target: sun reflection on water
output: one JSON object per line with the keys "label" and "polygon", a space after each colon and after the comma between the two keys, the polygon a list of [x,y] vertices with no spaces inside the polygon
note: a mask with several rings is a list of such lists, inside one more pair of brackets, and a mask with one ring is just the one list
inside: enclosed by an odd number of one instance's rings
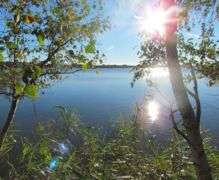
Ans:
{"label": "sun reflection on water", "polygon": [[157,120],[158,119],[159,111],[159,106],[157,102],[155,101],[150,101],[147,105],[147,109],[148,115],[151,121],[153,122]]}
{"label": "sun reflection on water", "polygon": [[156,68],[151,69],[150,75],[153,77],[165,77],[169,75],[168,69],[166,68],[158,67],[154,67]]}

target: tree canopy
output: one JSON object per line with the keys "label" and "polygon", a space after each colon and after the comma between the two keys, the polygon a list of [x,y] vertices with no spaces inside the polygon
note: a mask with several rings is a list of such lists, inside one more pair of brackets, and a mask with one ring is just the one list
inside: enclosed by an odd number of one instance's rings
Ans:
{"label": "tree canopy", "polygon": [[13,91],[20,96],[24,95],[31,98],[37,97],[39,87],[44,87],[48,86],[48,79],[53,78],[59,79],[59,73],[79,64],[82,64],[82,71],[88,68],[92,68],[95,63],[102,63],[102,54],[96,48],[96,35],[103,32],[110,27],[107,20],[103,15],[103,2],[99,0],[90,1],[86,0],[79,1],[71,0],[66,1],[62,0],[15,0],[11,1],[7,0],[0,1],[0,20],[1,24],[0,31],[0,94],[12,95]]}
{"label": "tree canopy", "polygon": [[[200,72],[210,78],[210,85],[219,78],[217,70],[219,66],[218,59],[218,40],[216,34],[216,24],[218,23],[219,7],[219,2],[215,0],[198,1],[196,0],[192,1],[182,0],[177,1],[177,3],[173,0],[160,0],[158,4],[155,5],[157,13],[162,19],[161,15],[166,16],[159,22],[159,26],[155,26],[152,36],[143,43],[139,52],[140,56],[143,60],[135,67],[136,72],[134,77],[134,81],[145,75],[145,73],[150,72],[150,68],[158,66],[164,66],[168,68],[169,72],[170,81],[175,99],[176,103],[176,110],[170,107],[170,119],[176,132],[182,136],[186,140],[191,151],[191,155],[194,165],[197,177],[197,179],[203,180],[212,179],[211,170],[206,153],[204,148],[203,141],[200,131],[201,113],[201,103],[199,97],[198,84],[196,76],[196,72]],[[190,69],[191,73],[190,78],[193,83],[193,91],[189,90],[185,85],[181,68],[182,65]],[[179,110],[182,120],[177,122],[174,118],[174,114]],[[188,96],[190,95],[195,102],[195,110]],[[163,28],[163,32],[156,27]],[[144,38],[144,31],[142,34]]]}
{"label": "tree canopy", "polygon": [[[216,25],[218,24],[219,16],[219,3],[217,0],[213,0],[199,1],[195,0],[191,1],[185,0],[177,0],[178,12],[178,21],[177,38],[178,40],[177,47],[180,64],[188,67],[192,66],[201,72],[201,73],[210,78],[210,85],[216,82],[219,78],[218,69],[219,71],[219,65],[218,61],[219,55],[219,37],[216,31],[217,31]],[[141,36],[147,39],[142,43],[140,51],[138,53],[140,58],[142,59],[136,67],[135,69],[136,71],[134,81],[145,75],[148,71],[149,67],[160,66],[167,66],[166,54],[164,41],[157,40],[153,38],[147,38],[144,32],[141,32]]]}

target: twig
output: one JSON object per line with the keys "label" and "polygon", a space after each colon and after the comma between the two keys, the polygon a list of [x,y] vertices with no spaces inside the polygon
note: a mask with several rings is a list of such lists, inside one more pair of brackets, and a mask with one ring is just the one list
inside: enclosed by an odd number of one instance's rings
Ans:
{"label": "twig", "polygon": [[191,97],[196,98],[195,92],[194,94],[192,91],[190,91],[186,86],[186,89],[190,96],[193,96]]}
{"label": "twig", "polygon": [[187,136],[185,136],[187,135],[183,133],[178,127],[175,121],[174,117],[174,113],[178,111],[177,110],[173,111],[171,109],[170,115],[169,113],[170,120],[173,124],[173,127],[179,135],[181,135],[190,145],[190,142]]}
{"label": "twig", "polygon": [[41,77],[46,75],[55,74],[73,74],[77,72],[82,71],[81,67],[80,69],[74,70],[76,71],[64,72],[58,72],[60,71],[54,72],[46,72],[42,74],[41,73]]}
{"label": "twig", "polygon": [[1,90],[0,95],[12,96],[14,94],[12,93],[2,91]]}
{"label": "twig", "polygon": [[193,65],[190,65],[192,77],[193,77],[194,89],[194,96],[195,94],[194,98],[196,103],[196,110],[195,114],[196,124],[198,128],[200,126],[201,112],[201,105],[199,95],[198,88],[198,84],[194,69],[192,66]]}
{"label": "twig", "polygon": [[60,49],[62,47],[69,43],[72,39],[71,37],[69,40],[68,40],[64,43],[57,47],[53,52],[49,53],[48,58],[47,56],[47,60],[46,58],[45,60],[40,62],[40,66],[42,67],[48,63],[50,60],[51,62],[51,59]]}

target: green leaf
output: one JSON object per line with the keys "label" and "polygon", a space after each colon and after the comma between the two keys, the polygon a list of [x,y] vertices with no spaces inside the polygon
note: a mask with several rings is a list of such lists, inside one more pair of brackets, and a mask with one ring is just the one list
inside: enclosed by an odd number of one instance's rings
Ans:
{"label": "green leaf", "polygon": [[87,65],[88,68],[94,68],[94,65],[92,60],[88,62]]}
{"label": "green leaf", "polygon": [[30,98],[34,98],[38,97],[38,87],[35,85],[27,85],[24,89],[25,95]]}
{"label": "green leaf", "polygon": [[41,33],[37,35],[37,38],[39,45],[43,45],[44,43],[44,35]]}
{"label": "green leaf", "polygon": [[71,57],[74,57],[74,51],[73,50],[69,50],[68,52]]}
{"label": "green leaf", "polygon": [[95,46],[96,42],[93,40],[91,40],[87,46],[85,48],[85,52],[88,53],[95,53]]}
{"label": "green leaf", "polygon": [[87,64],[83,64],[82,67],[82,71],[86,71],[88,69]]}
{"label": "green leaf", "polygon": [[79,63],[85,63],[87,60],[85,56],[83,55],[79,55],[77,58]]}
{"label": "green leaf", "polygon": [[34,20],[34,16],[30,15],[32,14],[27,14],[26,16],[25,14],[24,22],[27,24],[29,24],[33,22]]}
{"label": "green leaf", "polygon": [[42,124],[38,123],[35,128],[37,130],[35,131],[41,132],[39,131],[44,131],[45,129],[45,128]]}
{"label": "green leaf", "polygon": [[98,70],[96,70],[96,74],[99,75],[100,73],[100,71]]}
{"label": "green leaf", "polygon": [[48,147],[44,145],[40,146],[40,147],[39,151],[41,155],[43,155],[46,159],[44,160],[49,161],[50,158],[51,160],[51,155],[50,155]]}
{"label": "green leaf", "polygon": [[20,85],[15,86],[16,93],[18,94],[22,94],[23,92],[23,87],[20,83]]}
{"label": "green leaf", "polygon": [[28,153],[30,148],[29,147],[27,143],[24,143],[22,147],[22,156],[25,157]]}
{"label": "green leaf", "polygon": [[0,47],[0,52],[3,52],[5,50],[4,47]]}
{"label": "green leaf", "polygon": [[6,42],[6,47],[7,45],[8,49],[18,49],[18,45],[13,43],[14,42]]}
{"label": "green leaf", "polygon": [[103,62],[103,60],[100,59],[99,62],[101,65]]}
{"label": "green leaf", "polygon": [[67,111],[64,107],[59,105],[57,105],[53,106],[59,110],[66,111]]}
{"label": "green leaf", "polygon": [[71,9],[68,9],[66,13],[69,20],[72,20],[74,13],[75,12]]}
{"label": "green leaf", "polygon": [[32,76],[32,78],[36,79],[39,78],[42,73],[42,69],[38,66],[34,66],[33,68],[34,72]]}
{"label": "green leaf", "polygon": [[4,57],[1,53],[0,56],[0,62],[4,60]]}

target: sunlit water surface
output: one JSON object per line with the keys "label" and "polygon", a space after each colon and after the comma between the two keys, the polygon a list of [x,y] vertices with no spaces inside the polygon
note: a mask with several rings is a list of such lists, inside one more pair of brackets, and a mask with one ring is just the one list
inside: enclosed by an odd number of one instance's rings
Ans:
{"label": "sunlit water surface", "polygon": [[[137,81],[134,87],[132,89],[130,84],[133,77],[133,73],[130,68],[108,68],[106,69],[100,69],[101,72],[98,76],[94,71],[90,70],[86,72],[79,72],[75,74],[63,76],[64,80],[60,82],[52,82],[53,86],[40,92],[39,98],[34,101],[27,99],[22,100],[18,108],[14,122],[14,129],[21,129],[21,134],[29,134],[33,129],[35,124],[40,121],[46,121],[53,118],[58,120],[59,118],[57,110],[53,107],[56,105],[60,105],[72,110],[78,115],[83,123],[88,126],[96,126],[101,127],[104,129],[110,129],[111,124],[125,116],[128,118],[133,112],[134,107],[137,102],[140,106],[141,114],[139,119],[144,126],[156,129],[162,135],[167,133],[171,127],[171,124],[168,118],[170,104],[174,109],[175,107],[174,100],[169,81],[168,72],[167,70],[159,68],[152,70],[151,77],[155,83],[155,87],[149,87],[144,79]],[[203,127],[210,130],[210,132],[219,140],[219,119],[219,98],[218,87],[208,87],[206,79],[199,80],[199,88],[202,107],[202,117]],[[0,95],[0,126],[2,126],[10,106],[8,99]]]}

